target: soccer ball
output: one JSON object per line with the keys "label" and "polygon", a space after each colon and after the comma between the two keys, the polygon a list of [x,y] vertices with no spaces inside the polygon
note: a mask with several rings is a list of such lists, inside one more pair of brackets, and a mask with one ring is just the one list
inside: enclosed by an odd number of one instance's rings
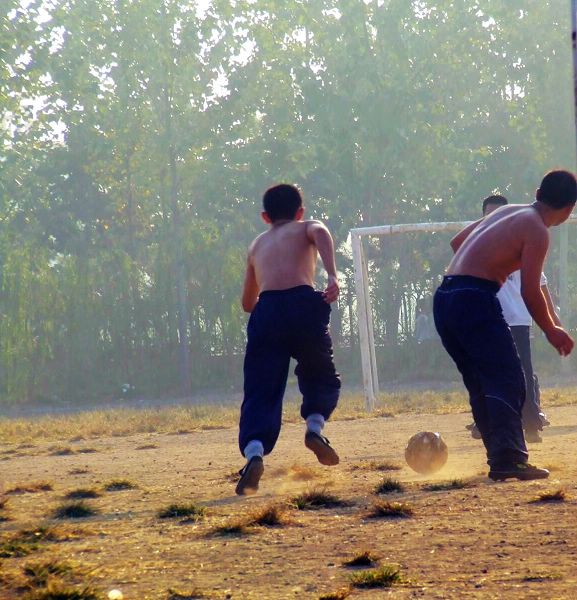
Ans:
{"label": "soccer ball", "polygon": [[425,431],[413,435],[409,440],[405,450],[405,458],[408,465],[416,472],[422,474],[431,474],[442,468],[446,463],[448,456],[448,447],[441,437],[439,433]]}

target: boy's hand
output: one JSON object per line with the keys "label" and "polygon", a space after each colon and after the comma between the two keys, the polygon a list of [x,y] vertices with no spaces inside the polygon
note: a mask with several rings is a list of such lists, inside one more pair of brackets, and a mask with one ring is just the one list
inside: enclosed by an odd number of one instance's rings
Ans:
{"label": "boy's hand", "polygon": [[329,304],[333,302],[338,298],[339,294],[339,284],[337,276],[328,276],[328,283],[323,295],[324,300]]}
{"label": "boy's hand", "polygon": [[551,345],[555,347],[561,356],[568,356],[571,352],[574,346],[574,339],[560,327],[557,326],[545,333],[547,338],[547,339]]}

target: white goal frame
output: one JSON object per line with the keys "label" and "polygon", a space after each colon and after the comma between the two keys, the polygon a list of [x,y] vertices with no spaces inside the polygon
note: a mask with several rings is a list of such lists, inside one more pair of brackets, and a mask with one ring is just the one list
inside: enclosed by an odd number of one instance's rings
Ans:
{"label": "white goal frame", "polygon": [[[379,393],[379,383],[374,338],[373,317],[369,286],[368,267],[363,245],[363,237],[390,235],[406,233],[425,232],[459,231],[473,221],[457,222],[417,223],[355,228],[350,231],[357,302],[357,315],[359,342],[360,348],[363,386],[367,411],[371,412],[375,408],[376,398]],[[560,232],[559,289],[560,308],[562,320],[567,317],[568,301],[567,272],[568,240],[568,227],[561,227]],[[572,215],[566,223],[577,223],[577,216]]]}

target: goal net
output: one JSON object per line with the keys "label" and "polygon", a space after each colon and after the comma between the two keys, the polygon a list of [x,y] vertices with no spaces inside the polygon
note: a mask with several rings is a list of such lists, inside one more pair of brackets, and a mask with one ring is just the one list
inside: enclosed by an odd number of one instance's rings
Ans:
{"label": "goal net", "polygon": [[[420,223],[389,225],[351,229],[350,234],[356,294],[356,309],[363,385],[367,411],[373,410],[379,393],[379,373],[394,379],[405,377],[419,378],[456,377],[457,373],[436,334],[432,316],[432,296],[452,256],[449,241],[454,234],[472,221],[460,222]],[[568,227],[554,228],[551,246],[545,270],[554,299],[560,310],[563,323],[567,327],[570,310],[567,285],[568,243]],[[577,216],[572,216],[568,222],[577,223]],[[548,361],[552,361],[554,354],[547,352]]]}

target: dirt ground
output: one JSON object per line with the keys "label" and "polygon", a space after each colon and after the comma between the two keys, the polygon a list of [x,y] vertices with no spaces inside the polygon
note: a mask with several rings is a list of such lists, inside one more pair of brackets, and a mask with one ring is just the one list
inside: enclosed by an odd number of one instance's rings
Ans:
{"label": "dirt ground", "polygon": [[[577,465],[577,407],[552,407],[548,412],[552,425],[544,431],[544,443],[530,445],[530,462],[552,469],[549,481],[492,483],[487,478],[483,447],[466,432],[469,414],[415,415],[330,422],[324,431],[342,458],[337,467],[321,467],[303,444],[304,426],[286,425],[274,453],[265,459],[265,472],[257,496],[236,498],[231,475],[244,464],[236,447],[236,429],[173,435],[154,434],[92,440],[62,440],[63,454],[53,444],[0,445],[0,477],[7,500],[4,513],[10,519],[0,523],[1,536],[5,542],[24,529],[47,525],[55,528],[60,540],[41,543],[30,556],[0,559],[0,599],[24,596],[24,565],[50,560],[69,561],[78,571],[74,584],[94,586],[106,598],[110,589],[121,589],[125,599],[166,600],[172,588],[186,597],[233,598],[315,598],[348,587],[353,570],[342,563],[365,549],[380,557],[379,564],[398,564],[406,581],[387,589],[352,589],[350,598],[574,598],[577,593]],[[278,527],[256,527],[251,534],[216,536],[213,529],[269,503],[282,504],[303,491],[322,488],[349,502],[348,506],[307,511],[288,509],[289,524]],[[410,435],[421,430],[440,431],[450,448],[447,465],[433,477],[418,476],[405,465],[402,452]],[[102,496],[88,501],[100,514],[84,519],[55,520],[51,516],[68,492],[82,488],[101,490]],[[376,499],[406,502],[413,506],[414,516],[402,519],[370,519],[365,516]],[[194,502],[208,507],[206,517],[198,522],[158,518],[157,512],[171,504]],[[376,497],[375,488],[387,476],[403,482],[406,491]],[[431,482],[457,479],[467,482],[467,487],[434,491],[425,489]],[[128,478],[137,488],[104,493],[106,482]],[[531,502],[542,492],[566,491],[565,500],[557,502]],[[52,491],[14,493],[15,488],[42,482],[51,483]],[[394,462],[404,468],[384,474],[373,463]]]}

